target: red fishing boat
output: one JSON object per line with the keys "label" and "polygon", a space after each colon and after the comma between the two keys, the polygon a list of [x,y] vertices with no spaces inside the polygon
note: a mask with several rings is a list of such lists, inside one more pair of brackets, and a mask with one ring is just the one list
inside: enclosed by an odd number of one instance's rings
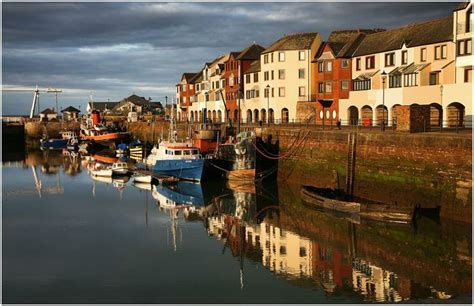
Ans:
{"label": "red fishing boat", "polygon": [[80,136],[81,140],[89,141],[102,142],[111,142],[125,139],[131,136],[126,132],[122,132],[112,131],[101,123],[100,112],[93,110],[90,114],[86,120],[84,124],[81,124],[81,129]]}

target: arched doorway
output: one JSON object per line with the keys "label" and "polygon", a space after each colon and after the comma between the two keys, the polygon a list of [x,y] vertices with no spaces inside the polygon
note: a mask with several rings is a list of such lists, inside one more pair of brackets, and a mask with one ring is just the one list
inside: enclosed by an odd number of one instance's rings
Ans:
{"label": "arched doorway", "polygon": [[260,115],[262,122],[266,122],[265,123],[267,122],[266,111],[265,109],[261,109]]}
{"label": "arched doorway", "polygon": [[349,125],[358,125],[359,113],[359,112],[356,106],[350,106],[348,109],[348,116],[347,116],[349,121]]}
{"label": "arched doorway", "polygon": [[216,122],[217,117],[217,113],[214,109],[212,112],[212,121],[215,122]]}
{"label": "arched doorway", "polygon": [[217,122],[221,123],[222,121],[222,114],[221,110],[218,110],[217,115]]}
{"label": "arched doorway", "polygon": [[207,121],[211,120],[212,116],[212,114],[211,110],[208,110],[207,113],[206,121]]}
{"label": "arched doorway", "polygon": [[274,111],[271,107],[269,110],[268,119],[270,123],[274,123]]}
{"label": "arched doorway", "polygon": [[380,105],[376,107],[376,125],[381,126],[382,124],[382,120],[384,121],[384,125],[387,126],[388,124],[388,109],[387,107],[383,105]]}
{"label": "arched doorway", "polygon": [[239,118],[238,109],[235,109],[234,112],[233,119],[236,123],[238,119],[239,121]]}
{"label": "arched doorway", "polygon": [[256,109],[254,111],[254,122],[257,123],[259,122],[259,111],[260,110]]}
{"label": "arched doorway", "polygon": [[392,106],[391,117],[393,127],[397,125],[397,120],[399,108],[402,105],[398,104],[396,104]]}
{"label": "arched doorway", "polygon": [[288,123],[289,121],[289,112],[287,108],[283,108],[281,111],[281,119],[282,123]]}
{"label": "arched doorway", "polygon": [[247,111],[247,115],[246,119],[247,123],[252,123],[252,112],[249,108]]}
{"label": "arched doorway", "polygon": [[203,111],[199,111],[199,121],[202,122],[203,121],[202,112]]}
{"label": "arched doorway", "polygon": [[362,107],[361,112],[362,120],[362,124],[365,126],[370,126],[372,125],[373,111],[371,107],[367,105],[366,105]]}
{"label": "arched doorway", "polygon": [[431,105],[430,103],[430,126],[435,127],[440,127],[442,123],[443,118],[442,115],[442,108],[440,104],[436,103],[432,103]]}
{"label": "arched doorway", "polygon": [[195,112],[191,111],[191,115],[190,118],[191,116],[190,120],[193,124],[194,120],[194,113]]}
{"label": "arched doorway", "polygon": [[463,120],[464,116],[465,108],[463,104],[456,102],[452,102],[454,103],[449,104],[447,108],[447,114],[448,126],[451,127],[462,127],[463,125]]}

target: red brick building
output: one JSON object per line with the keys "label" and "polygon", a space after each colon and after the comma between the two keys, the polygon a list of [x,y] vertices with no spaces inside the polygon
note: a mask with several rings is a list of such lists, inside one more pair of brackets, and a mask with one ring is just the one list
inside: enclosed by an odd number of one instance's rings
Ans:
{"label": "red brick building", "polygon": [[176,85],[177,91],[176,90],[177,96],[177,104],[181,111],[177,113],[181,115],[180,116],[179,121],[186,121],[188,118],[188,110],[191,105],[194,101],[194,97],[196,89],[195,84],[196,79],[199,77],[200,73],[183,73],[180,83]]}
{"label": "red brick building", "polygon": [[252,62],[260,58],[260,53],[266,48],[254,43],[240,52],[231,52],[228,59],[225,63],[224,71],[225,85],[224,89],[227,109],[229,113],[228,115],[234,122],[237,118],[237,103],[239,92],[240,90],[240,97],[243,101],[244,96],[243,81],[243,74],[250,66]]}
{"label": "red brick building", "polygon": [[[316,101],[315,110],[316,116],[315,121],[317,125],[336,125],[339,118],[339,99],[349,99],[349,93],[352,89],[352,66],[351,57],[366,34],[371,33],[378,30],[346,30],[344,31],[335,31],[330,34],[327,41],[323,43],[312,61],[313,84],[313,88],[316,88]],[[346,122],[345,122],[342,124],[350,124]]]}

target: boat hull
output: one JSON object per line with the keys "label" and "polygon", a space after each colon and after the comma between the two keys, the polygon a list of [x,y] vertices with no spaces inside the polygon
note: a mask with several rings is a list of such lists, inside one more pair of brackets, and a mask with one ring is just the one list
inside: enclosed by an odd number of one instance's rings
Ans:
{"label": "boat hull", "polygon": [[104,177],[112,177],[113,173],[112,170],[108,169],[102,169],[100,170],[91,170],[91,174],[95,176]]}
{"label": "boat hull", "polygon": [[97,135],[91,136],[82,134],[81,136],[80,136],[82,140],[90,141],[103,142],[111,142],[113,141],[125,139],[129,137],[129,133],[122,132],[118,132],[116,133],[106,133],[101,135]]}
{"label": "boat hull", "polygon": [[46,149],[62,149],[67,147],[68,143],[68,139],[51,139],[47,140],[41,141],[41,148]]}
{"label": "boat hull", "polygon": [[182,179],[186,180],[199,181],[201,180],[204,166],[204,159],[180,159],[178,160],[157,160],[155,164],[152,169],[153,172],[164,175],[169,176],[173,176]]}

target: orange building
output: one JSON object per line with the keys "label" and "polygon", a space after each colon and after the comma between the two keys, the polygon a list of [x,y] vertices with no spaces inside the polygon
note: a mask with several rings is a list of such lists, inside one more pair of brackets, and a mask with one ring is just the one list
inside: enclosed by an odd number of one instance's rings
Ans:
{"label": "orange building", "polygon": [[178,112],[179,116],[178,121],[185,121],[190,118],[188,118],[188,110],[194,101],[195,91],[196,91],[195,86],[195,80],[199,77],[200,73],[183,73],[180,83],[176,85],[177,89],[176,94],[177,92],[177,104],[181,111]]}

